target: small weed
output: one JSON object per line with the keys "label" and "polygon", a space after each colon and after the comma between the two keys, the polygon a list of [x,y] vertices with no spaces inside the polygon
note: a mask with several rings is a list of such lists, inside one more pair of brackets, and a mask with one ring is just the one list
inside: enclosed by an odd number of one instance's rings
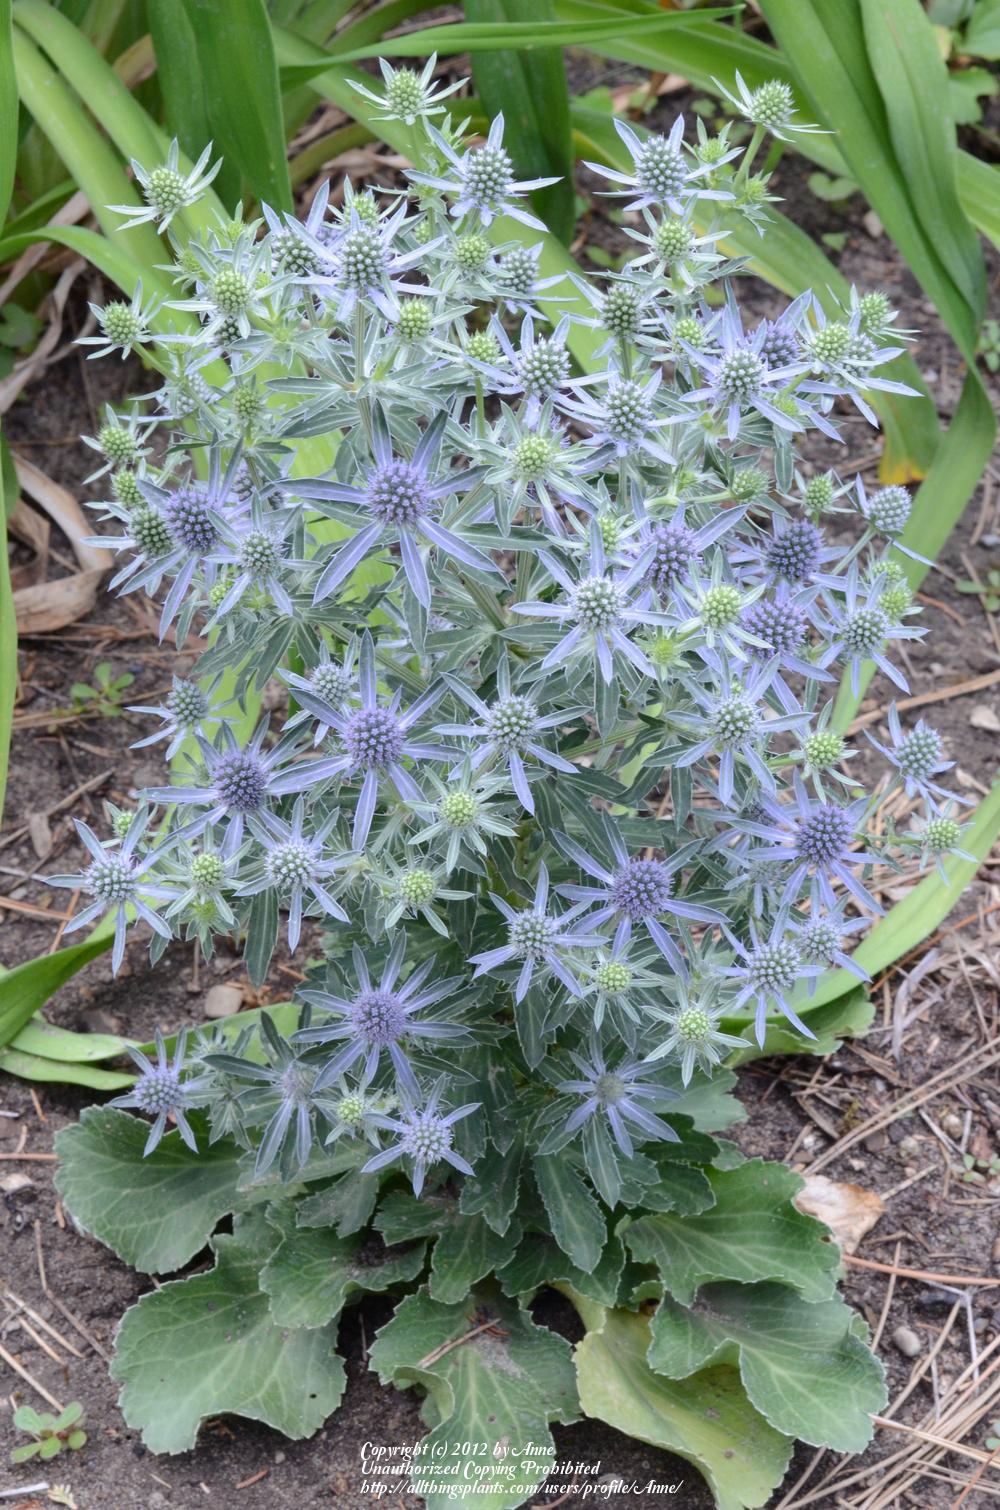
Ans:
{"label": "small weed", "polygon": [[963,593],[977,596],[986,612],[993,613],[1000,611],[1000,568],[990,568],[979,580],[963,579],[956,583],[957,590]]}
{"label": "small weed", "polygon": [[11,1453],[11,1463],[20,1464],[36,1456],[43,1461],[54,1458],[65,1449],[78,1450],[87,1442],[87,1434],[79,1427],[85,1413],[81,1402],[73,1401],[58,1416],[48,1413],[39,1413],[29,1406],[22,1406],[13,1415],[14,1426],[34,1439],[14,1449]]}
{"label": "small weed", "polygon": [[94,667],[94,685],[74,683],[71,688],[73,703],[72,711],[76,714],[85,712],[94,713],[102,717],[115,717],[121,714],[124,694],[135,678],[130,672],[115,676],[111,664],[103,661]]}

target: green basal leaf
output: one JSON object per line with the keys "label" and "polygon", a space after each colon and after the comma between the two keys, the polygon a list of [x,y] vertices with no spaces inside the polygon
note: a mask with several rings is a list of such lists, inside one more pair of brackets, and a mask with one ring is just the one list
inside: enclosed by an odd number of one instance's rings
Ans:
{"label": "green basal leaf", "polygon": [[463,1216],[456,1210],[450,1224],[443,1229],[434,1244],[429,1289],[432,1299],[445,1304],[456,1303],[479,1282],[502,1264],[521,1235],[520,1225],[515,1222],[503,1236],[495,1232],[481,1215]]}
{"label": "green basal leaf", "polygon": [[196,1113],[191,1119],[199,1140],[200,1153],[194,1154],[174,1131],[167,1134],[147,1157],[142,1156],[150,1125],[114,1107],[88,1107],[77,1124],[59,1131],[54,1142],[59,1161],[55,1184],[67,1208],[81,1227],[143,1273],[168,1273],[182,1266],[204,1247],[219,1220],[237,1207],[238,1151],[228,1140],[211,1144]]}
{"label": "green basal leaf", "polygon": [[551,1224],[552,1235],[563,1250],[578,1267],[589,1273],[594,1270],[603,1253],[607,1237],[606,1223],[601,1208],[567,1157],[557,1154],[536,1157],[532,1160],[536,1183]]}
{"label": "green basal leaf", "polygon": [[[463,1467],[463,1458],[454,1454],[456,1444],[483,1443],[486,1450],[470,1460],[483,1468],[484,1497],[499,1510],[514,1510],[543,1483],[556,1457],[549,1422],[569,1423],[578,1418],[579,1412],[570,1347],[566,1341],[534,1323],[529,1314],[491,1285],[480,1287],[455,1305],[435,1302],[424,1289],[404,1299],[371,1348],[370,1362],[383,1384],[424,1389],[422,1416],[431,1429],[411,1472],[411,1486],[430,1510],[442,1510],[454,1504],[454,1491]],[[536,1457],[505,1457],[507,1447],[531,1443],[540,1449]]]}
{"label": "green basal leaf", "polygon": [[575,1265],[551,1238],[541,1232],[532,1232],[525,1236],[508,1262],[497,1269],[497,1276],[505,1293],[513,1297],[520,1296],[527,1302],[536,1291],[546,1286],[567,1285],[600,1306],[614,1306],[618,1302],[625,1257],[621,1239],[613,1233],[606,1244],[600,1260],[591,1273],[587,1273]]}
{"label": "green basal leaf", "polygon": [[[795,1008],[816,1036],[808,1040],[782,1018],[773,1017],[767,1023],[763,1048],[757,1044],[751,1019],[745,1014],[724,1018],[724,1031],[741,1032],[747,1042],[746,1049],[735,1049],[726,1061],[731,1065],[742,1064],[758,1058],[784,1053],[809,1054],[825,1057],[837,1051],[845,1037],[863,1037],[873,1021],[875,1009],[856,977],[846,971],[836,972],[841,979],[841,992],[823,1004],[813,1005],[815,999],[806,995]],[[844,990],[844,977],[850,983]]]}
{"label": "green basal leaf", "polygon": [[715,1279],[732,1279],[747,1283],[774,1278],[794,1287],[807,1301],[824,1301],[834,1294],[839,1257],[823,1224],[797,1210],[792,1199],[802,1187],[802,1179],[786,1166],[754,1158],[732,1170],[710,1170],[706,1173],[716,1198],[714,1206],[704,1214],[688,1216],[666,1213],[640,1217],[625,1229],[625,1240],[636,1261],[656,1265],[665,1289],[683,1304],[691,1304],[700,1286]]}
{"label": "green basal leaf", "polygon": [[296,1211],[290,1206],[267,1207],[266,1217],[281,1240],[260,1272],[260,1288],[269,1296],[272,1319],[280,1327],[318,1328],[336,1320],[348,1298],[357,1292],[379,1292],[414,1280],[424,1267],[425,1243],[421,1241],[401,1248],[389,1248],[376,1239],[364,1239],[357,1236],[339,1237],[334,1230],[296,1227]]}
{"label": "green basal leaf", "polygon": [[586,1414],[602,1420],[628,1436],[672,1452],[693,1464],[704,1474],[714,1494],[717,1510],[755,1510],[770,1503],[773,1490],[781,1483],[791,1456],[792,1440],[774,1429],[750,1402],[735,1368],[722,1364],[701,1369],[678,1382],[652,1372],[646,1358],[650,1340],[649,1324],[644,1316],[620,1310],[607,1311],[576,1348],[575,1360],[581,1405]]}
{"label": "green basal leaf", "polygon": [[133,1083],[135,1077],[127,1072],[108,1071],[83,1062],[64,1062],[23,1052],[15,1047],[0,1049],[0,1070],[30,1082],[70,1084],[82,1086],[97,1091],[113,1091],[123,1089]]}
{"label": "green basal leaf", "polygon": [[346,1379],[343,1361],[335,1354],[336,1326],[296,1329],[278,1326],[271,1316],[268,1297],[259,1290],[258,1275],[279,1239],[261,1211],[236,1218],[233,1233],[215,1238],[216,1265],[211,1271],[169,1283],[145,1296],[125,1313],[117,1337],[111,1376],[121,1383],[120,1406],[128,1425],[141,1430],[145,1444],[153,1452],[179,1453],[194,1447],[201,1420],[224,1411],[260,1421],[296,1440],[313,1434],[340,1403]]}
{"label": "green basal leaf", "polygon": [[663,1066],[658,1076],[659,1082],[676,1093],[676,1099],[670,1102],[667,1111],[671,1122],[678,1118],[690,1118],[696,1131],[703,1133],[709,1133],[725,1129],[745,1120],[747,1115],[745,1108],[732,1092],[737,1082],[731,1071],[716,1069],[710,1077],[696,1069],[687,1087],[683,1085],[680,1067],[676,1065]]}
{"label": "green basal leaf", "polygon": [[493,1230],[501,1235],[507,1231],[517,1204],[521,1178],[523,1152],[519,1139],[509,1149],[500,1152],[491,1143],[477,1161],[475,1176],[464,1181],[460,1198],[460,1209],[467,1215],[482,1214]]}
{"label": "green basal leaf", "polygon": [[650,1323],[649,1362],[654,1371],[678,1381],[713,1363],[737,1364],[749,1400],[777,1430],[813,1445],[850,1453],[863,1451],[872,1437],[871,1415],[883,1409],[887,1398],[882,1367],[853,1329],[857,1315],[838,1298],[812,1305],[783,1284],[718,1284],[703,1286],[689,1309],[665,1295]]}

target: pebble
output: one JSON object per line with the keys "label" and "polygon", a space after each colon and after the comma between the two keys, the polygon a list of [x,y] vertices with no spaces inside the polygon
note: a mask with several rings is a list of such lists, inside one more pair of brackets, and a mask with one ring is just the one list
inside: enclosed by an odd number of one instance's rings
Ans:
{"label": "pebble", "polygon": [[920,1152],[920,1144],[917,1138],[912,1135],[908,1135],[901,1140],[898,1146],[899,1155],[903,1159],[908,1162],[915,1160],[918,1156]]}
{"label": "pebble", "polygon": [[923,1347],[920,1337],[911,1329],[905,1326],[899,1326],[892,1334],[892,1340],[896,1347],[905,1357],[912,1358],[917,1356],[922,1352]]}
{"label": "pebble", "polygon": [[941,1124],[943,1131],[950,1137],[954,1139],[960,1139],[964,1131],[964,1119],[954,1112],[949,1112],[942,1117]]}
{"label": "pebble", "polygon": [[211,988],[205,997],[204,1010],[205,1018],[218,1019],[233,1015],[239,1011],[243,1001],[243,993],[238,986],[227,984],[219,984]]}

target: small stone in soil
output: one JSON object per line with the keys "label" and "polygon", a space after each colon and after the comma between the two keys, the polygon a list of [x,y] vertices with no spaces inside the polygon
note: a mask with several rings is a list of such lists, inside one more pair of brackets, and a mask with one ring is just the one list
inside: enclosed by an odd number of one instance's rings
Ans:
{"label": "small stone in soil", "polygon": [[892,1340],[896,1347],[905,1357],[912,1358],[918,1356],[922,1350],[922,1342],[918,1335],[911,1329],[905,1326],[898,1326],[892,1334]]}
{"label": "small stone in soil", "polygon": [[204,1016],[210,1019],[225,1018],[238,1012],[242,1006],[243,994],[239,986],[220,984],[211,988],[206,995],[204,1007]]}

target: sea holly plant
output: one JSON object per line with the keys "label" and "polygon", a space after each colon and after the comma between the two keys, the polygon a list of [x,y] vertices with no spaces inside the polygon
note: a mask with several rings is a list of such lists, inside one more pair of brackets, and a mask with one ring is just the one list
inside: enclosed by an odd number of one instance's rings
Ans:
{"label": "sea holly plant", "polygon": [[[429,77],[388,70],[384,108],[422,131],[418,165],[403,189],[320,191],[304,214],[224,219],[182,249],[170,241],[173,198],[150,194],[172,161],[138,175],[173,262],[174,307],[198,322],[144,347],[161,386],[105,427],[106,513],[123,560],[113,586],[157,595],[179,646],[196,629],[209,647],[177,676],[144,744],[167,740],[171,776],[116,812],[104,837],[83,826],[80,870],[54,880],[86,894],[85,919],[112,914],[118,967],[132,922],[151,928],[154,963],[175,938],[244,940],[250,977],[262,983],[280,938],[304,968],[297,1000],[138,1051],[133,1089],[60,1136],[60,1189],[77,1222],[146,1273],[171,1273],[209,1247],[213,1265],[147,1294],[122,1322],[113,1366],[126,1418],[156,1451],[186,1451],[205,1417],[227,1410],[306,1436],[338,1405],[346,1376],[335,1351],[340,1311],[371,1290],[403,1296],[370,1352],[380,1379],[419,1392],[430,1436],[410,1466],[414,1488],[432,1507],[450,1500],[450,1444],[485,1443],[492,1504],[519,1506],[539,1488],[555,1457],[551,1427],[589,1413],[697,1462],[725,1510],[765,1504],[798,1439],[856,1452],[884,1395],[860,1322],[836,1297],[837,1255],[821,1224],[796,1211],[797,1177],[781,1166],[747,1160],[719,1133],[742,1116],[726,1061],[776,1046],[823,1049],[858,1021],[815,990],[824,969],[843,965],[878,912],[881,874],[963,853],[963,823],[938,735],[897,715],[859,763],[831,714],[836,683],[870,664],[905,691],[904,649],[921,635],[897,554],[906,496],[872,497],[799,459],[811,431],[839,442],[838,414],[851,405],[867,419],[893,340],[884,295],[856,292],[835,321],[808,295],[756,325],[739,310],[740,263],[717,256],[713,206],[759,225],[769,194],[754,159],[766,133],[796,122],[736,87],[755,127],[748,152],[706,135],[623,136],[633,167],[609,176],[647,249],[589,293],[587,321],[606,336],[597,372],[574,374],[553,279],[538,276],[526,182],[517,179],[499,117],[482,140],[442,121]],[[525,1309],[546,1284],[570,1296],[588,1331],[576,1353]],[[889,793],[909,817],[884,818]]]}

